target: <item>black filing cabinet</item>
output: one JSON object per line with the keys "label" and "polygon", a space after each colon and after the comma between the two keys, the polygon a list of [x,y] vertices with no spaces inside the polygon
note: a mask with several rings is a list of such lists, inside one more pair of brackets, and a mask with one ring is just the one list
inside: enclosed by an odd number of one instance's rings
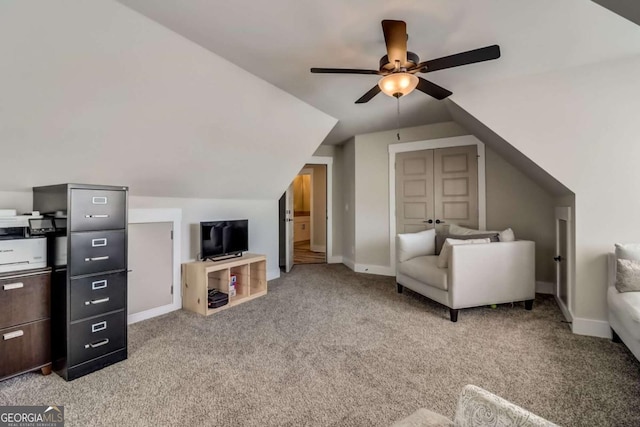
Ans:
{"label": "black filing cabinet", "polygon": [[[66,380],[72,380],[127,358],[127,213],[128,187],[78,184],[62,184],[33,188],[33,209],[57,218],[56,223],[62,223],[66,226],[54,235],[49,236],[49,259],[53,269],[51,289],[51,333],[53,369]],[[53,260],[66,259],[66,265],[54,265]]]}

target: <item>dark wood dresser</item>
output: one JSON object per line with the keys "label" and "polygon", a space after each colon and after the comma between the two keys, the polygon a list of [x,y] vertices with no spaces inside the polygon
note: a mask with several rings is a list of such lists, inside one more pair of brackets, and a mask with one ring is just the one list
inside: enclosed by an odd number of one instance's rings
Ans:
{"label": "dark wood dresser", "polygon": [[0,274],[0,380],[34,370],[41,369],[44,375],[51,373],[50,303],[51,279],[51,273],[50,268],[34,270],[27,270]]}
{"label": "dark wood dresser", "polygon": [[54,266],[52,277],[52,358],[54,371],[69,381],[127,358],[127,211],[128,187],[123,187],[76,184],[75,183],[33,188],[33,208],[45,214],[58,213],[58,219],[66,218],[66,232],[57,236],[62,242],[49,238],[49,260],[62,260],[67,264]]}

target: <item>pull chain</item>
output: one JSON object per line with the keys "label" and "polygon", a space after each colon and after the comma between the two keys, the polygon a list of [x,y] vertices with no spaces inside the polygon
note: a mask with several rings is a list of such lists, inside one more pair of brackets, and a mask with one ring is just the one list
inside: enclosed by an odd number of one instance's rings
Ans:
{"label": "pull chain", "polygon": [[396,97],[397,101],[397,140],[400,141],[400,106],[399,102],[400,96]]}

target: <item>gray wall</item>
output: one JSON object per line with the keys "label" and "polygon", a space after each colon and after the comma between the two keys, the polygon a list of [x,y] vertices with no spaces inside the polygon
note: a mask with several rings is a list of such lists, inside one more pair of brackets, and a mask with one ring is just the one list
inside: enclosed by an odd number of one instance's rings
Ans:
{"label": "gray wall", "polygon": [[391,144],[467,135],[469,133],[454,122],[444,122],[435,124],[403,129],[400,132],[401,140],[397,141],[396,130],[359,135],[355,136],[355,209],[346,213],[353,216],[355,225],[355,264],[378,266],[389,266],[390,251],[389,244],[389,159],[388,146]]}
{"label": "gray wall", "polygon": [[488,147],[485,147],[486,174],[487,230],[502,230],[509,227],[513,229],[517,239],[532,240],[536,242],[536,281],[555,282],[555,267],[552,259],[555,251],[555,197],[545,192],[541,187]]}
{"label": "gray wall", "polygon": [[[339,186],[343,191],[342,199],[334,198],[334,208],[342,202],[342,213],[334,215],[334,225],[342,216],[343,232],[334,242],[342,242],[342,252],[346,265],[389,267],[390,250],[389,245],[389,160],[388,145],[398,143],[395,130],[357,136],[343,145],[330,149],[334,157],[343,157],[342,180]],[[518,238],[536,241],[536,280],[553,282],[555,276],[552,258],[554,254],[555,236],[554,208],[557,204],[555,198],[490,148],[485,149],[487,196],[487,228],[499,230],[511,227]],[[407,142],[467,135],[467,131],[453,121],[401,130],[401,142]]]}

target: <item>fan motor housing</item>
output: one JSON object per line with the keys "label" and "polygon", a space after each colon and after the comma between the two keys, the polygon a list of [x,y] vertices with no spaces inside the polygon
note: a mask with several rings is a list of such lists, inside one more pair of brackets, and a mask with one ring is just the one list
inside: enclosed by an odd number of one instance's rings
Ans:
{"label": "fan motor housing", "polygon": [[[405,68],[408,69],[413,67],[419,63],[419,56],[412,52],[407,51],[407,64],[401,64],[401,68]],[[380,64],[379,71],[393,71],[395,68],[395,64],[390,63],[387,54],[380,59],[379,66]]]}

